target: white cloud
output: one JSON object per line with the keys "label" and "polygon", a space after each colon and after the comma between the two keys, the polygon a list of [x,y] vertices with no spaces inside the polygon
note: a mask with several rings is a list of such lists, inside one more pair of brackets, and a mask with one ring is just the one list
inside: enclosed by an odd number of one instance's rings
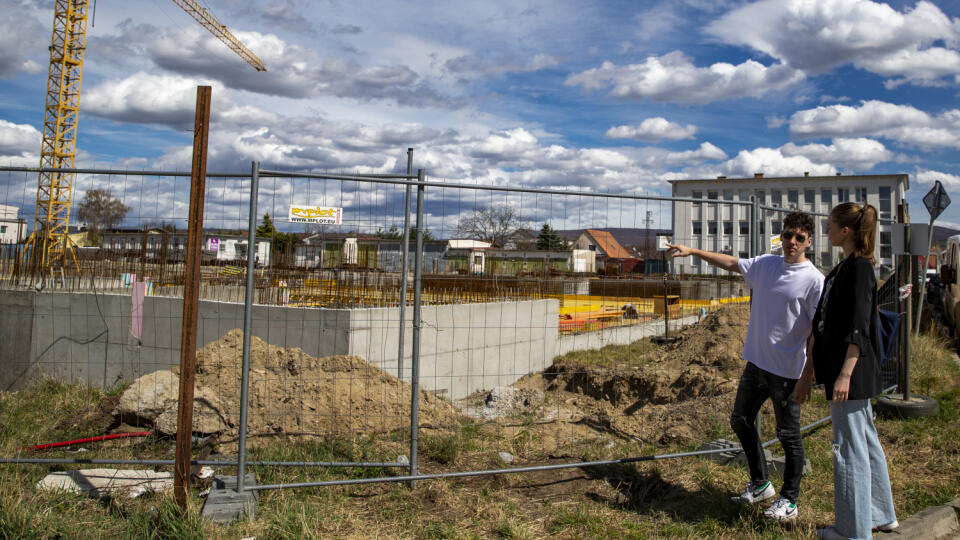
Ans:
{"label": "white cloud", "polygon": [[798,176],[804,172],[808,172],[813,175],[832,175],[838,171],[833,165],[822,163],[816,163],[806,156],[798,155],[787,156],[780,149],[766,148],[757,148],[752,150],[742,150],[735,157],[720,165],[719,169],[724,175],[732,176],[749,177],[758,172],[770,177],[787,176]]}
{"label": "white cloud", "polygon": [[960,188],[960,175],[956,175],[928,169],[918,169],[915,175],[915,179],[917,183],[931,186],[938,180],[943,184],[945,188],[955,190]]}
{"label": "white cloud", "polygon": [[220,81],[229,88],[245,90],[262,94],[298,98],[333,96],[361,101],[386,100],[413,107],[435,106],[448,108],[460,106],[452,98],[441,95],[429,82],[408,66],[399,64],[364,66],[353,60],[321,55],[313,49],[290,43],[275,35],[255,32],[235,32],[236,36],[264,62],[268,72],[256,72],[238,56],[201,27],[191,26],[177,31],[166,31],[150,37],[147,46],[147,53],[158,66],[179,74],[196,76]]}
{"label": "white cloud", "polygon": [[19,124],[0,119],[0,163],[9,166],[37,166],[39,162],[39,152],[41,145],[41,133],[31,125]]}
{"label": "white cloud", "polygon": [[727,154],[720,148],[708,142],[703,142],[696,150],[692,150],[676,152],[666,152],[660,151],[652,152],[643,159],[643,164],[649,168],[658,169],[673,167],[697,165],[707,161],[717,161],[727,159]]}
{"label": "white cloud", "polygon": [[648,57],[643,63],[620,66],[605,61],[600,67],[569,76],[564,83],[569,86],[581,86],[587,90],[599,90],[611,87],[610,94],[617,98],[638,100],[645,99],[664,102],[681,103],[706,103],[746,97],[759,97],[771,91],[786,88],[802,80],[804,76],[800,71],[782,64],[766,66],[750,59],[738,65],[720,62],[707,67],[698,67],[679,50],[664,55]]}
{"label": "white cloud", "polygon": [[654,142],[662,140],[680,140],[693,138],[697,131],[696,126],[689,124],[685,126],[669,121],[662,117],[645,118],[639,126],[630,126],[624,125],[612,127],[606,132],[605,137],[616,139],[634,139],[642,141]]}
{"label": "white cloud", "polygon": [[838,105],[824,106],[795,112],[790,119],[790,135],[798,137],[846,137],[864,135],[888,138],[899,142],[924,148],[945,147],[960,148],[960,110],[953,109],[934,116],[908,105],[898,105],[880,101],[863,101],[859,106]]}
{"label": "white cloud", "polygon": [[[951,21],[934,3],[920,0],[912,10],[898,12],[886,4],[865,0],[762,0],[735,9],[710,24],[705,31],[730,44],[748,46],[807,73],[821,73],[847,63],[886,77],[898,76],[908,81],[923,83],[960,72],[960,56],[955,49],[960,34],[956,20]],[[931,45],[943,41],[947,47]]]}
{"label": "white cloud", "polygon": [[828,163],[844,169],[858,171],[866,171],[872,169],[876,164],[891,161],[895,158],[894,153],[885,148],[883,144],[878,141],[866,138],[844,138],[835,139],[831,145],[817,144],[797,145],[791,142],[786,144],[779,149],[784,156],[804,156],[817,163]]}
{"label": "white cloud", "polygon": [[41,51],[46,52],[49,44],[45,44],[50,35],[49,31],[44,31],[39,22],[23,13],[8,13],[0,22],[0,51],[4,51],[0,56],[0,78],[7,78],[16,76],[22,73],[34,74],[42,71],[44,67],[39,63],[41,58],[31,58],[31,52]]}

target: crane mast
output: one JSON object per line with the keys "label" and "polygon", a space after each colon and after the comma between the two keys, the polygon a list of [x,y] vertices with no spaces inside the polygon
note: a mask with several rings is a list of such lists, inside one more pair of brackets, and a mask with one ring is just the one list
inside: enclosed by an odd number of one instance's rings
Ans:
{"label": "crane mast", "polygon": [[[86,39],[89,0],[55,0],[53,30],[50,48],[50,60],[45,103],[40,166],[43,171],[39,174],[34,229],[26,243],[22,261],[30,266],[28,272],[43,275],[57,266],[64,267],[66,254],[71,253],[74,263],[79,269],[68,232],[73,188],[74,174],[70,172],[52,172],[44,169],[74,169],[80,96]],[[181,8],[258,71],[266,71],[265,64],[207,10],[193,0],[172,0]]]}
{"label": "crane mast", "polygon": [[[74,165],[82,74],[85,49],[89,0],[56,0],[52,37],[50,48],[50,60],[45,103],[40,166],[47,169],[52,168],[72,169]],[[68,248],[68,229],[74,174],[66,172],[41,172],[39,176],[34,231],[28,242],[33,267],[45,269],[61,263]]]}

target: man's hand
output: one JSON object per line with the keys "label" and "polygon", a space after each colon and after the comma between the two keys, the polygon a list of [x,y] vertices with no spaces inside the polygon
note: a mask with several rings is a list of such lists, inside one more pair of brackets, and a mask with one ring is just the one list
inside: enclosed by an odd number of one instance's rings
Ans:
{"label": "man's hand", "polygon": [[667,248],[668,246],[667,255],[671,257],[671,258],[689,256],[693,254],[693,248],[685,245],[679,244],[674,244],[666,243]]}

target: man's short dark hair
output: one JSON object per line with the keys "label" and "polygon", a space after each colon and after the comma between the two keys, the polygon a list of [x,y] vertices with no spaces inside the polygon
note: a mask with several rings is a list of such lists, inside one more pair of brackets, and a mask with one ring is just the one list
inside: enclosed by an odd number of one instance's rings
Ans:
{"label": "man's short dark hair", "polygon": [[810,235],[814,234],[814,220],[810,215],[802,212],[792,212],[783,217],[783,229],[798,229],[803,231]]}

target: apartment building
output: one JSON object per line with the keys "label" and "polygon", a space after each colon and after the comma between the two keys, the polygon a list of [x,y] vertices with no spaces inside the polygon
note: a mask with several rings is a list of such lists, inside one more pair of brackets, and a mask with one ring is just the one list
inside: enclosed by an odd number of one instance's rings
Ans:
{"label": "apartment building", "polygon": [[[782,218],[786,211],[796,210],[827,215],[832,207],[843,202],[867,202],[877,208],[881,222],[875,255],[878,265],[892,267],[892,235],[890,221],[896,219],[898,205],[903,202],[909,183],[907,174],[814,176],[806,175],[794,177],[766,177],[760,172],[752,178],[727,178],[671,180],[673,197],[700,199],[704,202],[673,202],[673,229],[675,241],[705,250],[730,254],[743,258],[751,255],[749,240],[751,231],[750,207],[736,202],[748,202],[755,196],[761,206],[777,207],[784,210],[763,210],[757,231],[761,239],[760,253],[777,252],[776,240],[779,236]],[[829,269],[840,260],[841,250],[830,245],[826,235],[826,216],[815,216],[815,233],[807,257],[822,269]],[[679,272],[707,274],[726,273],[694,257],[675,260],[675,270]]]}

